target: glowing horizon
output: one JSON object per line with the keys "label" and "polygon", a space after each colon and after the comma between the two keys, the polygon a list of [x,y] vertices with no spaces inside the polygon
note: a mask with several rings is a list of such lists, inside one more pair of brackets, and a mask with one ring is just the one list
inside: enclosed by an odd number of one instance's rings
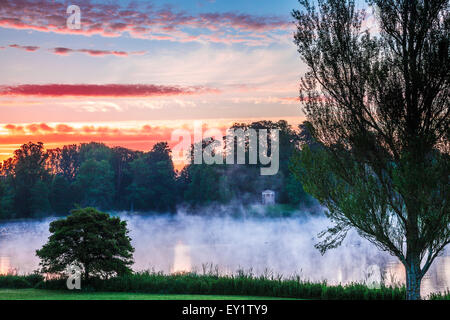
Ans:
{"label": "glowing horizon", "polygon": [[[167,141],[172,148],[178,141],[171,141],[172,130],[183,128],[193,133],[193,122],[184,120],[162,120],[158,121],[137,121],[65,123],[46,123],[0,124],[0,161],[4,161],[13,156],[13,152],[26,142],[43,142],[46,150],[59,148],[65,145],[95,142],[101,142],[110,147],[124,147],[133,150],[148,152],[156,142]],[[235,123],[248,123],[262,119],[257,118],[248,118],[246,119],[199,119],[195,122],[201,122],[205,130],[211,128],[218,128],[225,134],[227,129]],[[303,117],[287,118],[282,119],[274,118],[263,119],[274,121],[285,120],[295,127],[303,121]],[[175,158],[174,163],[178,170],[185,165]]]}

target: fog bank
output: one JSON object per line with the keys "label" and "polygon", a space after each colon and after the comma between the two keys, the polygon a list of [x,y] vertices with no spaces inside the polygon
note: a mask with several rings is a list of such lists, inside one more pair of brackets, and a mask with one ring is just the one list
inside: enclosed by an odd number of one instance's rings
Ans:
{"label": "fog bank", "polygon": [[[378,249],[355,232],[350,232],[341,247],[328,251],[323,257],[313,245],[318,242],[317,234],[326,228],[329,223],[328,219],[322,216],[315,216],[307,218],[296,216],[285,218],[234,218],[227,216],[186,215],[182,213],[175,215],[157,215],[147,216],[118,213],[121,218],[127,220],[132,244],[135,248],[133,269],[137,271],[146,270],[162,271],[167,273],[175,271],[193,271],[202,272],[202,265],[207,264],[217,265],[219,272],[223,274],[234,273],[240,269],[257,274],[267,273],[287,277],[297,275],[306,280],[319,281],[326,280],[330,283],[347,283],[353,281],[365,281],[371,266],[376,265],[380,267],[387,281],[401,281],[404,277],[402,267],[397,265],[394,258]],[[17,268],[18,274],[28,273],[38,268],[39,261],[34,252],[46,242],[49,235],[48,226],[52,219],[36,221],[0,223],[0,257],[7,257],[11,268]],[[450,275],[449,261],[445,261],[445,265],[440,272],[440,279],[428,280],[448,287]],[[435,288],[436,284],[429,284],[430,289]]]}

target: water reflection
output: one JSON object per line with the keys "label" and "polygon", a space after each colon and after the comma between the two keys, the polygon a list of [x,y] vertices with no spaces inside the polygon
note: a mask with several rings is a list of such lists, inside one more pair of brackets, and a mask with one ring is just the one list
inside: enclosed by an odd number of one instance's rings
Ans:
{"label": "water reflection", "polygon": [[[424,297],[428,295],[433,292],[443,292],[450,289],[450,256],[442,256],[436,258],[435,261],[428,271],[424,277],[422,281],[421,288],[421,293]],[[404,268],[402,264],[394,260],[392,260],[385,266],[386,284],[397,283],[405,283],[405,272]]]}
{"label": "water reflection", "polygon": [[183,243],[182,241],[178,241],[173,250],[174,250],[174,256],[173,267],[171,268],[171,272],[173,273],[188,272],[192,270],[191,262],[190,247],[184,244]]}
{"label": "water reflection", "polygon": [[8,257],[4,257],[0,256],[0,275],[6,275],[10,273],[11,266],[10,265],[10,258]]}

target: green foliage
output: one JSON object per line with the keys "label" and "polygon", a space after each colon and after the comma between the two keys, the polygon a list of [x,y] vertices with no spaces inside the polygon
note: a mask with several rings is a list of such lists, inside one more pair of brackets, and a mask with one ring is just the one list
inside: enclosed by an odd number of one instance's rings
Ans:
{"label": "green foliage", "polygon": [[134,208],[141,210],[172,211],[175,209],[176,199],[176,185],[175,174],[171,154],[171,150],[166,142],[162,142],[154,145],[151,151],[147,153],[130,163],[130,167],[133,174],[132,184],[128,187],[129,196]]}
{"label": "green foliage", "polygon": [[36,144],[29,142],[14,152],[14,165],[12,168],[12,173],[9,177],[10,187],[14,188],[14,206],[19,216],[31,217],[36,212],[37,208],[44,210],[49,210],[48,195],[48,186],[50,175],[48,170],[45,164],[48,157],[41,142]]}
{"label": "green foliage", "polygon": [[88,159],[81,166],[75,182],[75,185],[81,194],[81,204],[84,206],[93,206],[101,208],[111,208],[114,191],[114,186],[113,182],[114,174],[110,164],[105,160],[100,160]]}
{"label": "green foliage", "polygon": [[130,197],[127,192],[127,188],[130,186],[133,181],[133,172],[131,167],[131,163],[142,156],[143,153],[130,150],[125,148],[120,147],[116,147],[112,149],[112,154],[111,165],[114,172],[115,195],[114,197],[115,207],[122,209],[130,209],[129,202]]}
{"label": "green foliage", "polygon": [[33,284],[24,277],[22,276],[4,275],[0,275],[0,288],[6,288],[10,289],[15,288],[15,289],[32,288]]}
{"label": "green foliage", "polygon": [[29,288],[31,289],[18,289],[14,290],[10,289],[0,289],[0,300],[117,300],[185,300],[262,300],[285,300],[286,298],[267,297],[245,296],[201,295],[171,295],[157,294],[139,293],[117,292],[93,292],[89,291],[81,292],[77,290],[72,291],[66,290],[54,290],[54,291]]}
{"label": "green foliage", "polygon": [[50,201],[52,209],[55,213],[60,214],[65,214],[70,211],[73,206],[74,200],[74,186],[70,184],[70,183],[63,175],[57,174],[59,175],[54,176],[51,187],[50,196]]}
{"label": "green foliage", "polygon": [[206,204],[217,202],[222,203],[227,201],[226,194],[222,188],[220,188],[221,184],[221,178],[223,177],[217,167],[218,166],[202,164],[203,165],[193,165],[188,168],[190,181],[184,194],[184,198],[193,205]]}
{"label": "green foliage", "polygon": [[108,277],[117,274],[121,275],[131,272],[129,266],[133,263],[132,254],[134,250],[131,245],[125,221],[121,221],[119,217],[112,217],[93,208],[74,209],[68,217],[51,222],[49,230],[51,234],[47,243],[40,249],[35,252],[41,260],[40,264],[42,273],[62,273],[68,265],[74,264],[83,269],[85,280],[92,276]]}
{"label": "green foliage", "polygon": [[79,149],[79,156],[81,163],[86,161],[88,160],[103,161],[110,162],[112,155],[111,149],[103,143],[91,142],[92,143],[82,144],[81,145]]}
{"label": "green foliage", "polygon": [[74,181],[78,172],[81,163],[81,159],[80,150],[81,146],[75,145],[66,145],[61,148],[47,150],[49,157],[48,165],[52,168],[53,174],[60,175],[64,177],[67,181],[72,182]]}
{"label": "green foliage", "polygon": [[14,194],[13,189],[9,188],[9,184],[7,183],[6,179],[0,179],[0,220],[5,219],[14,218],[15,214],[14,213]]}
{"label": "green foliage", "polygon": [[49,212],[51,212],[51,207],[49,199],[49,188],[47,183],[43,181],[39,180],[34,185],[30,190],[30,210],[34,215],[38,214],[39,215],[45,215]]}
{"label": "green foliage", "polygon": [[43,281],[44,281],[44,277],[40,274],[36,272],[34,273],[22,276],[30,285],[32,287],[34,287],[39,283]]}
{"label": "green foliage", "polygon": [[[285,190],[289,201],[287,202],[296,205],[300,204],[308,207],[314,204],[314,198],[312,198],[310,194],[306,193],[300,179],[295,176],[297,174],[291,173],[286,180]],[[292,166],[292,161],[289,165]]]}
{"label": "green foliage", "polygon": [[0,275],[0,288],[16,289],[31,288],[36,286],[44,280],[43,276],[37,273],[22,276],[12,275]]}

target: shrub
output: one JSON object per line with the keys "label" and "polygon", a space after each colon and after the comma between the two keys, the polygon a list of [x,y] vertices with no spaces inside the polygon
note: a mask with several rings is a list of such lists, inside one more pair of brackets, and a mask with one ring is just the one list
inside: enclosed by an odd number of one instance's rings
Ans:
{"label": "shrub", "polygon": [[2,276],[0,276],[0,288],[14,289],[31,288],[34,286],[28,281],[26,277],[22,276],[6,275]]}
{"label": "shrub", "polygon": [[39,283],[43,281],[44,279],[44,278],[41,274],[37,273],[32,273],[34,274],[25,275],[24,278],[27,282],[28,281],[31,286],[34,287]]}

